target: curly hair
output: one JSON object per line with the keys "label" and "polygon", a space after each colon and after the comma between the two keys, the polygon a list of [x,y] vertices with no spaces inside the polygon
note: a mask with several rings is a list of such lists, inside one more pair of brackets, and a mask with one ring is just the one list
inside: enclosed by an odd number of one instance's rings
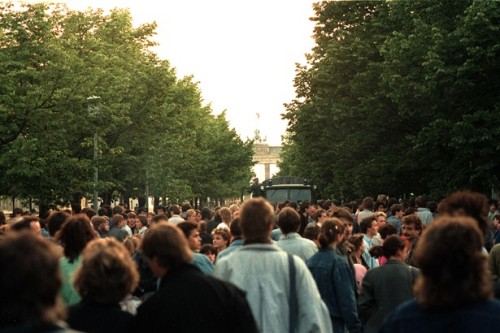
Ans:
{"label": "curly hair", "polygon": [[83,300],[90,301],[102,304],[117,304],[136,287],[139,280],[139,275],[134,262],[125,246],[113,238],[96,239],[89,243],[83,252],[83,258],[81,264],[75,273],[75,278],[74,282],[75,288],[81,296]]}
{"label": "curly hair", "polygon": [[56,234],[55,238],[60,242],[64,249],[64,256],[68,258],[71,264],[80,254],[88,243],[97,237],[97,233],[93,228],[87,215],[83,214],[78,214],[70,217],[67,220]]}
{"label": "curly hair", "polygon": [[482,253],[483,237],[482,232],[475,221],[471,217],[455,216],[444,216],[435,220],[423,234],[415,253],[415,259],[422,273],[421,277],[416,283],[414,289],[417,302],[421,304],[422,308],[430,310],[440,310],[456,308],[474,302],[491,298],[492,292],[491,275],[487,266],[487,257]]}

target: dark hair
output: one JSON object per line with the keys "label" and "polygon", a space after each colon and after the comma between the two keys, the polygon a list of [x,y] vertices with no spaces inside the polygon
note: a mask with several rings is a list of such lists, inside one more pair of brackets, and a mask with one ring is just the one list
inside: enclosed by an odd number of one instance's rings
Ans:
{"label": "dark hair", "polygon": [[186,238],[186,239],[189,238],[190,234],[191,234],[192,230],[196,230],[198,229],[198,225],[194,222],[185,221],[177,224],[177,227],[182,231]]}
{"label": "dark hair", "polygon": [[111,219],[110,224],[112,226],[119,226],[119,225],[124,219],[124,217],[120,214],[114,214]]}
{"label": "dark hair", "polygon": [[207,221],[211,219],[213,214],[209,207],[204,207],[201,209],[201,213],[202,219]]}
{"label": "dark hair", "polygon": [[70,216],[70,215],[62,211],[55,211],[50,214],[47,219],[48,228],[49,236],[54,237],[57,232],[61,228],[64,223]]}
{"label": "dark hair", "polygon": [[279,212],[277,219],[277,223],[279,227],[283,234],[287,234],[293,232],[297,232],[301,224],[301,219],[299,213],[294,209],[289,207],[285,207]]}
{"label": "dark hair", "polygon": [[115,215],[124,213],[124,211],[123,207],[116,205],[118,206],[113,207],[112,210],[112,215]]}
{"label": "dark hair", "polygon": [[403,206],[400,204],[393,204],[390,208],[391,214],[395,216],[397,212],[403,210]]}
{"label": "dark hair", "polygon": [[489,227],[489,222],[487,217],[489,208],[487,198],[484,194],[468,191],[458,191],[445,198],[440,204],[438,210],[440,215],[459,215],[473,217],[485,236]]}
{"label": "dark hair", "polygon": [[367,230],[372,227],[372,222],[377,220],[375,214],[373,214],[363,218],[359,225],[362,233],[366,234]]}
{"label": "dark hair", "polygon": [[427,206],[427,202],[425,197],[423,196],[417,196],[415,199],[415,205],[420,208],[426,208]]}
{"label": "dark hair", "polygon": [[209,254],[207,253],[215,254],[217,257],[217,249],[211,244],[204,244],[200,249],[199,253],[204,254]]}
{"label": "dark hair", "polygon": [[0,226],[6,224],[6,217],[4,213],[2,212],[4,211],[0,211]]}
{"label": "dark hair", "polygon": [[481,252],[484,241],[483,233],[472,218],[461,216],[443,216],[435,220],[423,234],[415,253],[415,260],[421,271],[421,278],[417,280],[414,290],[416,299],[423,309],[436,311],[457,308],[471,303],[490,298],[492,294],[491,274],[487,266],[487,257]]}
{"label": "dark hair", "polygon": [[379,227],[379,232],[382,239],[384,240],[391,235],[393,235],[397,234],[397,229],[392,224],[386,223],[385,225],[380,228]]}
{"label": "dark hair", "polygon": [[144,226],[148,227],[148,222],[146,217],[142,215],[140,215],[136,217],[141,223]]}
{"label": "dark hair", "polygon": [[255,198],[247,201],[243,204],[240,210],[240,220],[243,237],[246,243],[252,242],[256,243],[261,242],[268,242],[269,240],[271,229],[274,223],[274,209],[267,201],[261,198]]}
{"label": "dark hair", "polygon": [[[230,228],[231,237],[238,238],[242,237],[241,222],[239,216],[231,221]],[[203,222],[204,221],[200,222],[200,229],[201,227],[201,223],[205,223]]]}
{"label": "dark hair", "polygon": [[106,216],[110,217],[109,213],[108,215],[108,210],[106,208],[102,207],[100,208],[99,208],[97,212],[99,216]]}
{"label": "dark hair", "polygon": [[363,208],[369,210],[373,210],[374,202],[372,197],[367,197],[363,200],[362,204]]}
{"label": "dark hair", "polygon": [[159,223],[163,221],[166,222],[168,222],[168,218],[167,216],[163,214],[161,214],[153,216],[152,221],[151,219],[152,223]]}
{"label": "dark hair", "polygon": [[106,238],[92,241],[88,244],[83,252],[83,257],[81,265],[77,269],[75,273],[74,285],[83,300],[90,301],[102,304],[117,304],[125,298],[130,292],[134,290],[139,280],[139,276],[135,264],[128,251],[123,245],[113,238]]}
{"label": "dark hair", "polygon": [[353,216],[351,212],[346,208],[341,207],[339,208],[335,208],[333,211],[332,217],[334,217],[338,218],[342,220],[343,219],[350,221],[350,223],[353,223]]}
{"label": "dark hair", "polygon": [[344,234],[345,230],[345,225],[339,219],[335,218],[328,218],[323,222],[318,239],[319,242],[322,247],[327,247],[336,242],[338,234]]}
{"label": "dark hair", "polygon": [[398,236],[396,235],[389,235],[384,241],[382,247],[382,252],[384,257],[389,258],[395,255],[396,255],[397,251],[401,249],[404,249],[405,245],[404,241]]}
{"label": "dark hair", "polygon": [[90,220],[94,215],[95,217],[96,213],[93,209],[85,207],[85,208],[82,209],[80,213],[87,215],[89,218]]}
{"label": "dark hair", "polygon": [[80,254],[89,242],[97,237],[97,233],[92,227],[88,217],[84,214],[78,214],[70,217],[67,220],[56,234],[55,238],[60,242],[64,249],[64,254],[68,259],[71,264]]}
{"label": "dark hair", "polygon": [[62,318],[63,309],[58,307],[57,298],[62,284],[62,280],[59,269],[59,260],[54,244],[34,235],[31,231],[22,231],[14,233],[7,233],[0,240],[0,328],[27,323],[41,322],[49,322]]}
{"label": "dark hair", "polygon": [[404,216],[402,220],[402,224],[408,224],[406,225],[414,224],[416,230],[423,230],[423,223],[420,217],[416,216],[413,214],[405,216]]}
{"label": "dark hair", "polygon": [[181,213],[180,208],[178,205],[174,204],[169,206],[168,211],[175,215],[179,215]]}
{"label": "dark hair", "polygon": [[353,245],[354,249],[353,252],[358,251],[363,243],[363,235],[361,234],[353,234],[348,240],[349,243]]}
{"label": "dark hair", "polygon": [[163,205],[159,205],[156,210],[157,215],[158,214],[158,210],[163,210],[164,213],[167,213],[168,212],[168,208],[167,207]]}
{"label": "dark hair", "polygon": [[184,263],[189,263],[192,258],[192,252],[189,247],[187,241],[180,228],[177,227],[166,222],[160,222],[160,223],[153,225],[144,236],[142,243],[142,250],[145,256],[150,259],[156,257],[160,266],[164,268],[169,269],[177,267]]}
{"label": "dark hair", "polygon": [[304,232],[303,237],[305,238],[313,241],[318,240],[318,237],[320,233],[321,229],[317,224],[311,224],[313,225],[308,225],[304,230]]}
{"label": "dark hair", "polygon": [[29,230],[31,229],[31,223],[34,222],[39,222],[40,224],[40,219],[39,217],[31,216],[24,216],[19,222],[15,223],[12,225],[10,230],[14,231]]}

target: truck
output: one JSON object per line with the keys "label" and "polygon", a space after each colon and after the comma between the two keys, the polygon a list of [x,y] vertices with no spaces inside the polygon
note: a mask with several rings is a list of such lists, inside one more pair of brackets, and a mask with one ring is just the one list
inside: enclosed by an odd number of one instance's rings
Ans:
{"label": "truck", "polygon": [[315,202],[315,198],[314,194],[316,187],[312,184],[311,180],[301,177],[283,176],[264,180],[261,184],[261,189],[265,198],[272,203],[279,203],[287,201],[294,202],[301,202],[307,200],[310,202]]}

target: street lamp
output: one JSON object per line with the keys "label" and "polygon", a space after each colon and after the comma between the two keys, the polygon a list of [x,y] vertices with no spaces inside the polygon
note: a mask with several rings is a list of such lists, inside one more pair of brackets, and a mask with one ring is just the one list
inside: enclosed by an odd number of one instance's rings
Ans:
{"label": "street lamp", "polygon": [[[97,214],[98,208],[98,192],[97,188],[98,180],[98,166],[97,162],[98,156],[98,131],[96,125],[94,133],[94,144],[93,159],[94,167],[93,190],[93,203],[94,209]],[[86,99],[90,102],[88,107],[88,114],[96,119],[99,111],[99,107],[95,105],[90,105],[90,104],[96,104],[100,100],[100,96],[91,96]]]}

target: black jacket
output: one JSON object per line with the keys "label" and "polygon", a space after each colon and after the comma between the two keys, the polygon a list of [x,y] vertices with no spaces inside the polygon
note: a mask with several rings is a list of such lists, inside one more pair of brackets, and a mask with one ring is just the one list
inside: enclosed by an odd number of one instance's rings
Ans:
{"label": "black jacket", "polygon": [[138,309],[133,328],[134,332],[207,332],[227,333],[234,332],[248,333],[259,332],[249,306],[245,298],[245,293],[234,285],[203,274],[198,268],[188,264],[184,264],[177,268],[168,272],[161,282],[159,290],[142,304]]}

